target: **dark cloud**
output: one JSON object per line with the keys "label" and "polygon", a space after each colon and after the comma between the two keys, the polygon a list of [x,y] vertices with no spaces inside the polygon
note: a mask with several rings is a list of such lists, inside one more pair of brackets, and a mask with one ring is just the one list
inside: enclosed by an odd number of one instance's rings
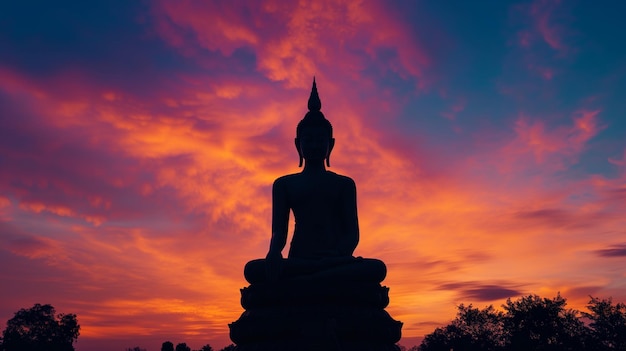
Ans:
{"label": "dark cloud", "polygon": [[541,210],[525,211],[521,211],[516,213],[516,217],[521,219],[538,220],[543,220],[557,222],[563,222],[569,217],[567,212],[563,210],[557,209],[539,209]]}
{"label": "dark cloud", "polygon": [[51,255],[55,254],[55,247],[48,241],[44,240],[40,238],[32,237],[27,237],[13,240],[9,242],[6,246],[14,253],[25,256],[30,257],[38,257],[44,255]]}
{"label": "dark cloud", "polygon": [[513,215],[516,219],[531,223],[538,225],[548,225],[552,227],[562,227],[572,225],[580,220],[580,218],[576,218],[573,213],[560,209],[550,208],[538,209],[540,210],[522,211],[517,212]]}
{"label": "dark cloud", "polygon": [[485,252],[477,251],[473,251],[471,252],[467,252],[462,254],[463,262],[478,263],[485,262],[489,260],[494,256]]}
{"label": "dark cloud", "polygon": [[602,249],[594,251],[596,255],[607,258],[618,257],[626,257],[626,243],[621,244],[613,245],[612,245],[605,249]]}
{"label": "dark cloud", "polygon": [[453,290],[458,291],[459,295],[464,299],[480,301],[492,301],[517,296],[522,294],[522,292],[514,288],[508,287],[504,284],[500,285],[494,284],[485,284],[477,282],[457,282],[453,283],[447,283],[439,285],[438,290]]}
{"label": "dark cloud", "polygon": [[606,220],[611,215],[601,212],[591,212],[582,214],[577,212],[555,208],[544,208],[544,209],[525,211],[518,211],[513,215],[514,219],[523,221],[523,222],[538,226],[547,226],[553,228],[564,228],[573,229],[590,228],[595,227],[598,223]]}
{"label": "dark cloud", "polygon": [[471,289],[467,289],[463,290],[463,295],[470,299],[475,299],[479,301],[491,301],[520,295],[522,293],[520,291],[497,286],[493,285],[484,285],[484,286]]}

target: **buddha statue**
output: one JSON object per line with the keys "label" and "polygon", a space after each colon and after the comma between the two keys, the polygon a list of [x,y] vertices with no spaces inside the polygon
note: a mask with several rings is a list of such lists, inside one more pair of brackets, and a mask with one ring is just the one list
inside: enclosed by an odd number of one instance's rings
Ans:
{"label": "buddha statue", "polygon": [[[301,172],[280,177],[274,181],[272,192],[272,233],[267,257],[247,262],[243,275],[251,285],[241,289],[241,303],[245,310],[237,321],[229,324],[231,340],[237,344],[237,350],[244,351],[340,350],[347,351],[400,351],[396,344],[400,340],[402,323],[393,319],[384,309],[389,303],[389,288],[380,285],[386,274],[386,268],[383,261],[352,256],[360,238],[359,235],[355,181],[350,178],[327,170],[330,165],[330,156],[335,144],[332,126],[321,112],[321,103],[314,78],[308,105],[308,112],[298,125],[296,131],[295,146],[300,158]],[[295,219],[294,231],[287,257],[283,257],[282,252],[287,242],[290,211]]]}
{"label": "buddha statue", "polygon": [[[252,284],[294,280],[303,281],[352,281],[380,283],[386,276],[386,266],[381,260],[354,257],[353,253],[359,241],[359,232],[355,182],[349,177],[337,174],[326,169],[330,164],[330,156],[335,143],[332,133],[332,126],[321,111],[321,103],[314,78],[306,115],[299,123],[296,130],[295,146],[300,159],[300,167],[304,166],[301,172],[280,177],[274,181],[272,192],[272,233],[267,258],[254,260],[247,263],[244,272],[246,280]],[[291,210],[295,220],[294,231],[287,258],[283,258],[282,252],[287,242],[289,214]]]}

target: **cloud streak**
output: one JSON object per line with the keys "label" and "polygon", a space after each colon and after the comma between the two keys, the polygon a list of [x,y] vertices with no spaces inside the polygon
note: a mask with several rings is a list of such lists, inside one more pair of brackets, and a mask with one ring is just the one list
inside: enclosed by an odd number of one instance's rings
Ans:
{"label": "cloud streak", "polygon": [[595,251],[596,254],[601,257],[611,258],[614,257],[621,257],[626,256],[626,244],[617,244],[619,245],[614,245],[609,248],[599,250]]}

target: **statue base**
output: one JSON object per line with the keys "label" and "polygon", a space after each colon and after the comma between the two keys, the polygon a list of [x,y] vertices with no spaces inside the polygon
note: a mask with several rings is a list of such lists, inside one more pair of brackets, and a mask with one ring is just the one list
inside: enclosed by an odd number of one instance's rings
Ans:
{"label": "statue base", "polygon": [[241,303],[246,310],[237,321],[229,325],[231,339],[237,346],[237,351],[304,351],[308,350],[375,351],[395,351],[399,350],[395,344],[400,340],[402,323],[393,319],[384,309],[389,303],[388,288],[376,283],[365,283],[345,282],[329,284],[292,280],[287,282],[255,284],[241,290]]}

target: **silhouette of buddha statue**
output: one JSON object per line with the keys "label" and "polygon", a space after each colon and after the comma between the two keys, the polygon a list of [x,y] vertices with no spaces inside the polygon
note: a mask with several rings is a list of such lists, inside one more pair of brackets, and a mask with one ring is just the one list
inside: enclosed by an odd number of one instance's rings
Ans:
{"label": "silhouette of buddha statue", "polygon": [[[383,261],[352,256],[359,240],[359,231],[356,198],[356,186],[352,179],[327,170],[326,166],[330,167],[329,159],[335,143],[332,133],[332,126],[321,112],[321,103],[314,78],[308,105],[309,111],[299,123],[296,130],[295,146],[300,158],[300,168],[304,164],[303,172],[282,176],[274,181],[272,193],[272,233],[269,250],[265,259],[254,260],[247,263],[244,272],[245,277],[250,284],[293,280],[322,281],[355,281],[379,283],[385,278],[386,268]],[[288,231],[289,211],[292,211],[295,219],[295,227],[287,259],[281,253],[286,244]]]}

